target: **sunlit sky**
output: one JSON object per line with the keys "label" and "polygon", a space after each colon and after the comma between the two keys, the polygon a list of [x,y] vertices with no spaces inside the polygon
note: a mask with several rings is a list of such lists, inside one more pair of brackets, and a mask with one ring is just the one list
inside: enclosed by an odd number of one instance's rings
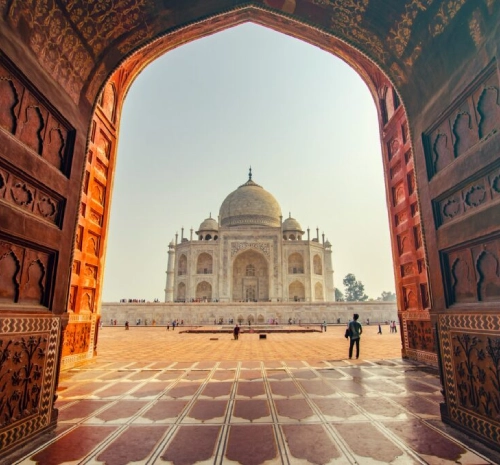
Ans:
{"label": "sunlit sky", "polygon": [[272,194],[280,204],[284,219],[290,214],[315,237],[317,228],[332,244],[335,286],[343,290],[342,277],[351,272],[362,282],[369,297],[376,298],[384,291],[395,291],[379,134],[375,105],[367,87],[355,71],[338,58],[306,43],[253,24],[245,24],[185,45],[166,54],[147,67],[133,84],[125,101],[120,128],[117,165],[112,202],[103,296],[105,302],[128,298],[164,301],[168,244],[183,227],[187,238],[211,214],[216,220],[224,198],[248,179],[248,169],[251,164],[254,180]]}

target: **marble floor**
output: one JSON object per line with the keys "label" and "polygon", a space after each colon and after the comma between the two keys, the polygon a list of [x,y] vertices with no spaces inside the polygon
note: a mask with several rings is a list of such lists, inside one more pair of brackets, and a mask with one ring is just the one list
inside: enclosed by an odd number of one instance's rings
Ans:
{"label": "marble floor", "polygon": [[439,409],[442,398],[437,371],[424,365],[403,360],[400,356],[400,334],[376,335],[376,327],[365,327],[359,360],[348,360],[344,327],[329,327],[326,333],[271,334],[263,341],[258,334],[243,333],[237,342],[228,334],[215,335],[174,333],[163,328],[103,328],[100,332],[96,362],[61,373],[58,395],[59,420],[57,428],[15,455],[8,464],[72,465],[77,464],[239,464],[246,465],[269,464],[452,464],[475,465],[500,463],[500,455],[441,423]]}

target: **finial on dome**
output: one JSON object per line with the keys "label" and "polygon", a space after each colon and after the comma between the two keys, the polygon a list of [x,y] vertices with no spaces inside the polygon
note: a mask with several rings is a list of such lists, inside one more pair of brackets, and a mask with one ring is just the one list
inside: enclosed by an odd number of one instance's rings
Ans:
{"label": "finial on dome", "polygon": [[211,213],[210,211],[209,217],[211,220]]}
{"label": "finial on dome", "polygon": [[249,172],[249,181],[253,180],[252,179],[252,170],[250,165]]}
{"label": "finial on dome", "polygon": [[291,212],[289,212],[289,218],[291,218]]}

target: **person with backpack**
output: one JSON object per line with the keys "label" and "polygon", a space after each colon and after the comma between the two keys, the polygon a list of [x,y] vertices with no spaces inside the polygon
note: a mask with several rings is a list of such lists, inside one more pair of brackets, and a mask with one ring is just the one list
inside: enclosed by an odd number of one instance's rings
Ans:
{"label": "person with backpack", "polygon": [[349,324],[349,328],[348,326],[349,332],[350,341],[349,352],[349,359],[352,359],[353,348],[356,344],[356,359],[360,358],[359,357],[359,353],[360,349],[359,347],[360,343],[360,337],[362,333],[362,325],[357,321],[359,317],[358,313],[353,315],[353,320]]}

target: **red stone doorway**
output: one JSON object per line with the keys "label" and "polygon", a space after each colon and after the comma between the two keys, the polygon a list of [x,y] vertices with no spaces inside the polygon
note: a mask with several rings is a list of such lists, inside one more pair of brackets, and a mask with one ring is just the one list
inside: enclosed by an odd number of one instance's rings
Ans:
{"label": "red stone doorway", "polygon": [[[418,320],[418,325],[410,323],[414,336],[411,340],[405,338],[403,344],[403,355],[437,365],[437,359],[432,331],[425,331],[425,327],[430,329],[429,301],[427,286],[427,274],[420,225],[414,169],[407,122],[403,107],[392,85],[376,65],[341,42],[334,42],[327,48],[354,66],[375,96],[381,127],[386,136],[382,142],[384,166],[388,174],[386,178],[386,189],[390,213],[393,248],[401,323],[406,327],[408,320]],[[167,37],[152,44],[127,60],[114,73],[101,95],[101,105],[97,106],[93,120],[85,179],[89,184],[84,187],[83,204],[93,204],[92,212],[99,211],[99,220],[104,226],[96,229],[96,221],[86,212],[80,216],[78,228],[82,237],[88,235],[87,228],[96,232],[104,249],[107,241],[105,225],[109,217],[109,190],[104,205],[99,200],[99,192],[111,185],[116,154],[116,141],[123,98],[135,78],[145,65],[169,49],[172,37]],[[82,325],[81,314],[82,294],[87,296],[82,302],[95,301],[94,311],[100,303],[96,296],[101,296],[102,269],[95,258],[80,251],[77,245],[71,289],[69,307],[74,313],[74,318],[79,320],[77,328]],[[276,18],[264,11],[251,11],[250,15],[255,22],[287,34],[297,36],[293,23],[281,22],[276,25]],[[217,19],[218,31],[248,20],[246,10]],[[78,272],[86,260],[90,260],[90,265],[98,270],[98,277],[90,288],[82,284],[82,274]],[[302,30],[299,38],[325,49],[324,37],[320,40],[306,36]],[[92,355],[90,346],[85,354],[81,353],[81,359]],[[190,41],[199,38],[188,34]],[[108,175],[103,177],[103,164]],[[76,360],[72,355],[70,364]]]}
{"label": "red stone doorway", "polygon": [[[343,58],[360,73],[379,103],[384,158],[393,245],[401,319],[406,336],[405,354],[436,363],[433,332],[437,327],[445,399],[442,418],[497,447],[499,435],[498,379],[482,373],[499,372],[498,276],[490,271],[499,260],[499,140],[498,4],[489,0],[477,2],[433,2],[416,9],[413,2],[304,2],[257,2],[234,9],[238,2],[182,3],[165,12],[154,2],[133,2],[96,10],[92,2],[52,3],[47,7],[13,0],[1,2],[1,162],[2,274],[7,277],[2,286],[2,344],[28,345],[15,358],[2,361],[2,374],[12,372],[17,359],[30,366],[36,352],[42,361],[36,376],[26,376],[26,383],[39,390],[29,406],[24,395],[1,428],[2,451],[10,449],[54,424],[57,415],[52,406],[60,359],[64,368],[88,359],[93,354],[106,234],[109,198],[122,97],[139,71],[159,55],[186,42],[242,22],[253,21],[317,45]],[[88,148],[85,142],[96,96],[114,70],[93,117]],[[15,377],[9,375],[4,393],[18,399]],[[411,126],[397,101],[391,82],[399,89]],[[119,19],[113,27],[104,17]],[[61,328],[64,328],[64,344],[61,350]]]}

